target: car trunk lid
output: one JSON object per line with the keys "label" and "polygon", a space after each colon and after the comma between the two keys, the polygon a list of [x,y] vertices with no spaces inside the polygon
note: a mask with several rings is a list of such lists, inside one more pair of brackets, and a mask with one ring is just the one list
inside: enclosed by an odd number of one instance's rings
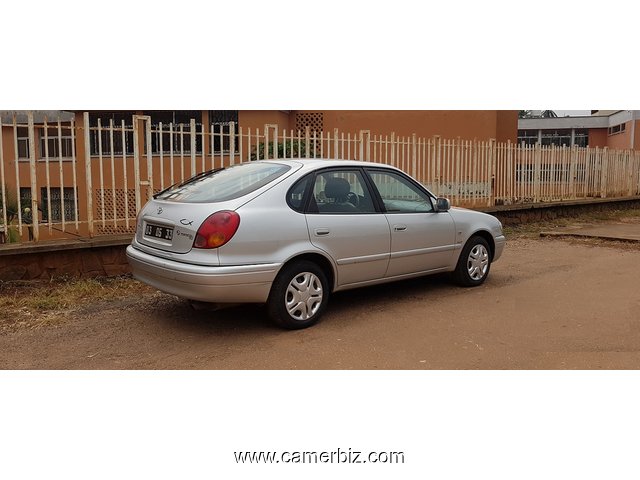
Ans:
{"label": "car trunk lid", "polygon": [[222,210],[235,210],[242,204],[240,200],[216,203],[200,204],[165,201],[154,199],[149,202],[140,213],[136,231],[136,239],[138,243],[155,249],[179,254],[191,251],[198,229],[209,215]]}

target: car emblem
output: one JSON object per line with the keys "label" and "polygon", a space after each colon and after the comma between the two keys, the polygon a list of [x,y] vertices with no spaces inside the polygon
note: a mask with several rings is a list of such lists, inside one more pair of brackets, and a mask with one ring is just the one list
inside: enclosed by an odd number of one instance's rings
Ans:
{"label": "car emblem", "polygon": [[191,226],[193,222],[186,219],[181,219],[180,222],[183,225],[187,226]]}
{"label": "car emblem", "polygon": [[162,214],[163,210],[162,207],[160,207],[157,209],[157,214],[160,215],[158,214]]}

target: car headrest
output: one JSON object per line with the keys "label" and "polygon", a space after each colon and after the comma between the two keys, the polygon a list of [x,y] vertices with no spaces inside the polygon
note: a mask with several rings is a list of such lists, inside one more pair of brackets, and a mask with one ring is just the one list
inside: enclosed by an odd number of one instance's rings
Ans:
{"label": "car headrest", "polygon": [[329,198],[340,199],[346,199],[346,198],[350,191],[350,186],[349,182],[345,179],[337,177],[330,177],[327,181],[325,187],[325,196]]}

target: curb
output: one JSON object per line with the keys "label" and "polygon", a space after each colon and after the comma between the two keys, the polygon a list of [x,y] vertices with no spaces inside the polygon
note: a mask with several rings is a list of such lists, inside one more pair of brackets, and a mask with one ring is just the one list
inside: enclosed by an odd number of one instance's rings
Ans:
{"label": "curb", "polygon": [[606,240],[613,241],[620,241],[632,243],[640,243],[640,239],[626,237],[612,236],[582,233],[576,232],[540,232],[540,237],[566,237],[589,238],[593,238]]}

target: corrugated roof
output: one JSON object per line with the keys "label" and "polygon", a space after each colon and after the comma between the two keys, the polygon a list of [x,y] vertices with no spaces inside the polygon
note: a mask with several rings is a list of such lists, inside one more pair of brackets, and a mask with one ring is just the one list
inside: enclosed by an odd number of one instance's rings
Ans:
{"label": "corrugated roof", "polygon": [[[63,122],[69,122],[75,117],[73,112],[57,110],[40,110],[38,111],[33,111],[34,117],[34,123],[43,123],[45,119],[50,122],[57,122],[59,120]],[[16,119],[16,123],[25,124],[28,120],[27,115],[28,111],[24,110],[20,111],[0,110],[0,117],[3,124],[13,124],[14,114]]]}

